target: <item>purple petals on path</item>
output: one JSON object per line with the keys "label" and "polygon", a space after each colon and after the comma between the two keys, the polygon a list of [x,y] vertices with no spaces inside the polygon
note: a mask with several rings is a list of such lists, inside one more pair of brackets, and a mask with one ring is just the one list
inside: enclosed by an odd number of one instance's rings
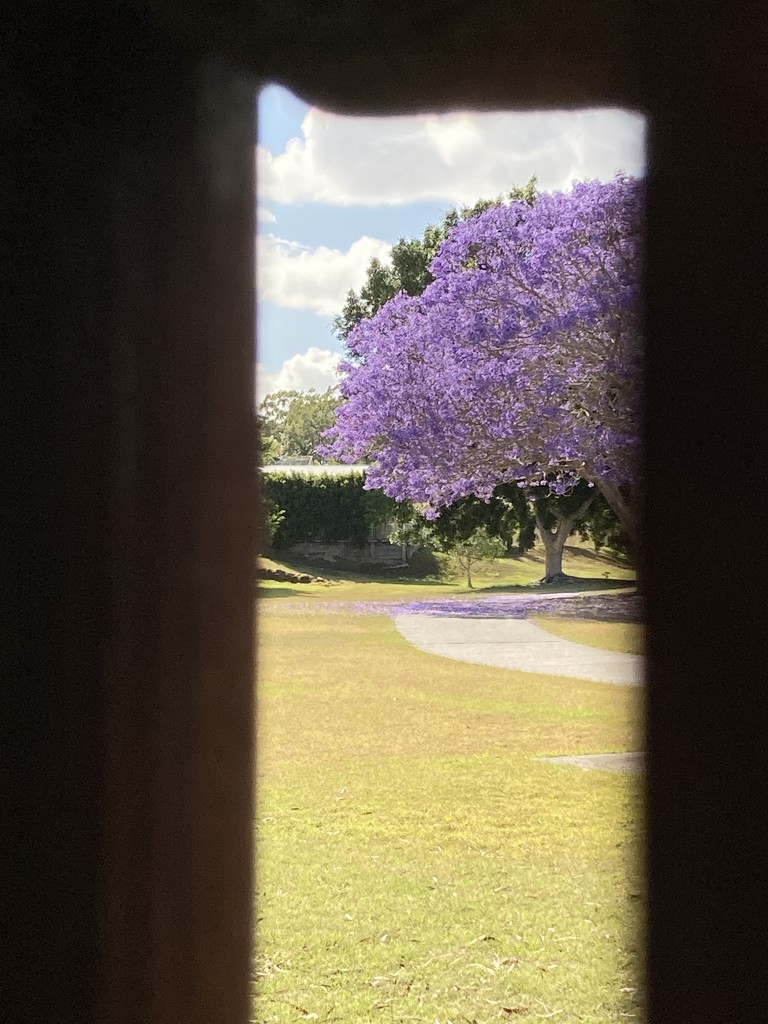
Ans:
{"label": "purple petals on path", "polygon": [[405,602],[373,601],[367,602],[291,601],[289,605],[282,605],[282,609],[297,614],[340,612],[361,615],[425,615],[470,618],[500,618],[521,619],[530,614],[545,613],[614,621],[642,622],[642,604],[638,595],[616,594],[508,594],[488,597],[466,598],[445,597]]}

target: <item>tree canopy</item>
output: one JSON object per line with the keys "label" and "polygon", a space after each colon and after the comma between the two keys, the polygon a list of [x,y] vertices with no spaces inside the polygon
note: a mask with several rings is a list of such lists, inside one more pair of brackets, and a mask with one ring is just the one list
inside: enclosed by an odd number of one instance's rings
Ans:
{"label": "tree canopy", "polygon": [[633,179],[619,176],[611,182],[577,182],[569,193],[538,194],[531,202],[517,199],[456,223],[429,267],[433,280],[419,297],[399,292],[349,333],[341,389],[345,402],[338,414],[331,451],[342,460],[370,459],[374,464],[367,482],[394,497],[427,504],[433,513],[469,493],[487,499],[499,483],[548,484],[554,492],[570,490],[579,477],[598,487],[632,536],[636,530],[629,493],[637,481],[642,374],[642,351],[638,302],[642,267],[642,185]]}
{"label": "tree canopy", "polygon": [[258,411],[264,465],[274,462],[281,457],[311,457],[317,455],[324,434],[334,423],[336,408],[340,400],[337,388],[330,388],[322,393],[317,393],[314,389],[304,392],[293,390],[282,390],[269,395],[261,402]]}

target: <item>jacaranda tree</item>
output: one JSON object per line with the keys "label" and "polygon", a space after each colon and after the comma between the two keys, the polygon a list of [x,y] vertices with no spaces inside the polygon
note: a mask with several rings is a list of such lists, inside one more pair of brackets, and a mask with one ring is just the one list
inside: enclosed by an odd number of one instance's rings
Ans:
{"label": "jacaranda tree", "polygon": [[614,510],[630,537],[636,538],[635,504],[638,479],[639,424],[642,395],[642,350],[638,301],[642,267],[643,186],[632,178],[618,177],[609,183],[577,182],[569,193],[538,193],[534,202],[512,201],[455,225],[430,267],[434,279],[420,296],[397,295],[350,333],[341,389],[345,401],[338,411],[331,449],[342,461],[372,460],[367,483],[398,499],[426,503],[430,514],[470,493],[486,499],[501,482],[548,486],[554,493],[569,491],[580,478],[597,487]]}

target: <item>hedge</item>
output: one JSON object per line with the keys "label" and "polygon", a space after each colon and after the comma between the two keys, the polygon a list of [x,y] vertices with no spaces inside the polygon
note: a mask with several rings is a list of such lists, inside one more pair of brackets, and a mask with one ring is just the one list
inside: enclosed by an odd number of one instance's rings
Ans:
{"label": "hedge", "polygon": [[327,474],[313,475],[270,473],[263,476],[266,497],[285,513],[275,532],[272,543],[275,549],[284,549],[300,543],[315,541],[330,543],[346,542],[355,547],[363,547],[368,541],[373,529],[387,521],[394,513],[397,503],[378,490],[364,490],[365,475],[359,471],[343,476]]}

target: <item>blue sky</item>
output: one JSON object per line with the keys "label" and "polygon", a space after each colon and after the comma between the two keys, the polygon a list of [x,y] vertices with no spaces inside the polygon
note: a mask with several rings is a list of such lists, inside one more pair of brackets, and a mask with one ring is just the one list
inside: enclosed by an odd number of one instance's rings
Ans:
{"label": "blue sky", "polygon": [[331,331],[333,315],[341,309],[347,290],[361,286],[371,257],[386,260],[389,247],[401,237],[419,236],[449,208],[499,194],[537,174],[540,189],[567,189],[574,180],[610,178],[619,171],[640,176],[644,171],[644,120],[637,114],[616,110],[430,114],[392,118],[348,118],[313,108],[279,86],[268,86],[260,93],[258,113],[257,176],[258,200],[257,279],[259,302],[257,364],[258,396],[282,388],[323,390],[335,382],[335,368],[342,350]]}

